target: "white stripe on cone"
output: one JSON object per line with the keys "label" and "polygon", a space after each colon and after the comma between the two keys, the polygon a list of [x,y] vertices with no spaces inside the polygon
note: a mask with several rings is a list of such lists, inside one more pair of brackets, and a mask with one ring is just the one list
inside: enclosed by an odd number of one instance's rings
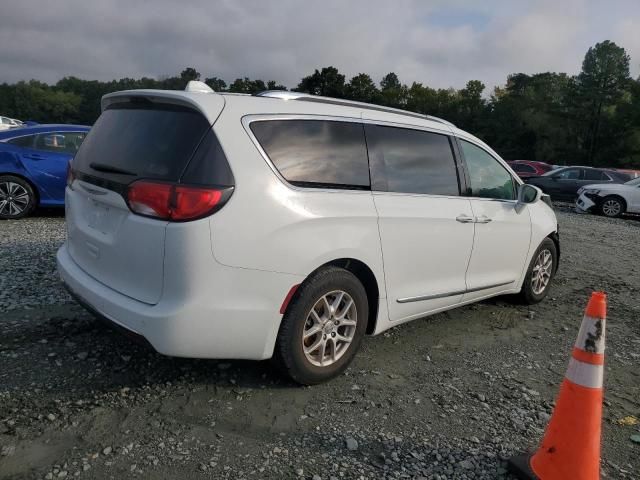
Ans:
{"label": "white stripe on cone", "polygon": [[602,388],[603,384],[603,365],[595,365],[582,362],[571,357],[565,377],[570,381],[578,385],[589,388]]}
{"label": "white stripe on cone", "polygon": [[575,347],[587,352],[600,354],[604,353],[605,347],[605,320],[584,315],[581,326],[575,345]]}

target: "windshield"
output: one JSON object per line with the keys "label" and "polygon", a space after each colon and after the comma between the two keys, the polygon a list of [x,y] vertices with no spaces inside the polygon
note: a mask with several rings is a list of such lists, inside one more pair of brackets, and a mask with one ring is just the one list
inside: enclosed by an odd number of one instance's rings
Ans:
{"label": "windshield", "polygon": [[637,186],[640,185],[640,177],[639,177],[624,183],[627,185],[633,186]]}

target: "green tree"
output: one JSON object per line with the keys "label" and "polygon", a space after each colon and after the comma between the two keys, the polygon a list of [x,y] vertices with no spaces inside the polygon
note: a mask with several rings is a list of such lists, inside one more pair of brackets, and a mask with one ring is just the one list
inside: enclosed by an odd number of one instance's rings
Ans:
{"label": "green tree", "polygon": [[192,67],[186,67],[180,74],[180,79],[186,82],[194,80],[195,81],[200,80],[200,73],[196,71],[196,69]]}
{"label": "green tree", "polygon": [[75,123],[78,119],[78,113],[82,98],[74,93],[53,90],[47,85],[41,82],[32,80],[29,82],[18,82],[15,87],[13,102],[13,111],[19,114],[20,119],[52,123]]}
{"label": "green tree", "polygon": [[238,78],[230,85],[229,90],[230,92],[239,93],[243,93],[252,94],[260,92],[266,90],[267,88],[263,80],[252,80],[247,77],[243,78]]}
{"label": "green tree", "polygon": [[380,83],[381,89],[381,103],[385,105],[397,108],[403,108],[407,101],[408,90],[406,86],[401,84],[397,75],[393,71],[384,76]]}
{"label": "green tree", "polygon": [[285,91],[288,90],[286,86],[283,85],[278,83],[274,80],[269,80],[267,83],[267,90],[281,90]]}
{"label": "green tree", "polygon": [[[599,166],[640,167],[640,79],[629,78],[629,58],[624,50],[609,40],[595,45],[586,52],[581,73],[572,77],[564,73],[512,74],[506,80],[506,84],[495,89],[487,100],[483,83],[472,79],[461,89],[436,89],[415,81],[408,88],[393,71],[383,77],[378,88],[367,73],[358,73],[346,84],[344,76],[334,67],[325,67],[302,78],[296,90],[321,95],[350,99],[401,108],[415,112],[442,117],[485,140],[507,159],[522,158],[560,164],[591,164]],[[194,67],[186,67],[177,75],[158,78],[123,78],[107,81],[85,80],[68,75],[53,85],[35,81],[0,84],[0,112],[11,117],[42,122],[52,122],[92,124],[100,114],[100,102],[103,95],[111,92],[132,89],[184,89],[188,81],[200,79],[200,74]],[[252,94],[264,90],[287,89],[274,80],[265,81],[246,77],[237,78],[229,87],[221,78],[211,76],[204,81],[215,90]]]}
{"label": "green tree", "polygon": [[315,95],[327,96],[339,98],[343,98],[345,94],[345,76],[341,74],[334,66],[321,68],[320,72],[317,68],[312,75],[303,78],[295,90],[295,91],[309,93]]}
{"label": "green tree", "polygon": [[508,76],[506,87],[495,90],[484,114],[480,116],[476,127],[490,144],[504,153],[507,158],[512,159],[518,158],[565,164],[577,157],[575,142],[571,142],[575,135],[575,126],[569,117],[566,101],[571,79],[566,74],[548,73],[529,75],[520,73]]}
{"label": "green tree", "polygon": [[581,72],[577,77],[575,82],[576,112],[577,118],[584,121],[582,144],[587,164],[594,164],[598,154],[602,124],[610,120],[612,115],[615,115],[615,108],[623,98],[628,89],[630,80],[629,67],[630,57],[623,48],[618,46],[613,42],[606,40],[590,48],[585,55]]}
{"label": "green tree", "polygon": [[204,83],[205,83],[215,91],[217,92],[221,92],[226,91],[227,87],[227,85],[225,81],[219,78],[214,76],[215,77],[205,78]]}
{"label": "green tree", "polygon": [[345,93],[346,91],[346,97],[353,100],[365,102],[374,103],[379,101],[380,92],[370,76],[364,73],[360,73],[352,78],[346,86]]}

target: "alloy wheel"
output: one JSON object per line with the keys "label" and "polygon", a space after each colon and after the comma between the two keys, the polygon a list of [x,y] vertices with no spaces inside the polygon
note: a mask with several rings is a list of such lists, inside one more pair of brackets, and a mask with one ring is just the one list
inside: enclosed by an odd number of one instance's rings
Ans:
{"label": "alloy wheel", "polygon": [[622,207],[619,201],[614,199],[610,199],[605,201],[602,205],[602,209],[603,213],[607,216],[614,217],[621,213]]}
{"label": "alloy wheel", "polygon": [[28,191],[21,185],[17,183],[9,181],[0,183],[0,215],[4,215],[12,217],[20,215],[29,206],[30,198]]}
{"label": "alloy wheel", "polygon": [[311,364],[321,367],[326,367],[335,363],[345,354],[354,338],[356,332],[357,318],[357,310],[353,298],[347,293],[341,290],[336,290],[323,295],[314,305],[308,313],[302,333],[303,351],[306,358]]}
{"label": "alloy wheel", "polygon": [[550,281],[553,267],[553,256],[549,249],[545,249],[540,251],[535,262],[532,272],[531,281],[531,286],[535,295],[539,295],[543,293]]}

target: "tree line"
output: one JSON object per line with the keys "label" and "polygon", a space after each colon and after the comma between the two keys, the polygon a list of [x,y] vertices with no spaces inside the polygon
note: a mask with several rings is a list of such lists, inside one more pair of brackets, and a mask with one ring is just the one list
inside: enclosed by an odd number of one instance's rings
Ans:
{"label": "tree line", "polygon": [[[349,80],[334,67],[324,67],[301,79],[294,91],[373,103],[441,117],[482,138],[507,159],[529,159],[563,165],[574,164],[616,167],[640,168],[640,78],[632,79],[629,68],[630,58],[623,48],[610,41],[603,41],[588,49],[579,74],[571,76],[565,73],[509,74],[504,86],[496,87],[490,95],[485,95],[485,85],[479,80],[469,80],[463,89],[436,89],[415,81],[409,85],[402,83],[393,71],[384,76],[378,84],[367,73],[360,73]],[[285,86],[273,80],[238,78],[229,84],[219,77],[201,78],[201,74],[193,67],[187,67],[177,76],[156,79],[144,77],[139,79],[125,78],[105,82],[66,77],[52,85],[35,80],[0,84],[0,114],[15,118],[46,123],[69,123],[92,124],[100,114],[100,98],[105,94],[120,90],[146,88],[183,90],[189,80],[202,80],[216,91],[253,94],[265,90],[287,90]]]}

